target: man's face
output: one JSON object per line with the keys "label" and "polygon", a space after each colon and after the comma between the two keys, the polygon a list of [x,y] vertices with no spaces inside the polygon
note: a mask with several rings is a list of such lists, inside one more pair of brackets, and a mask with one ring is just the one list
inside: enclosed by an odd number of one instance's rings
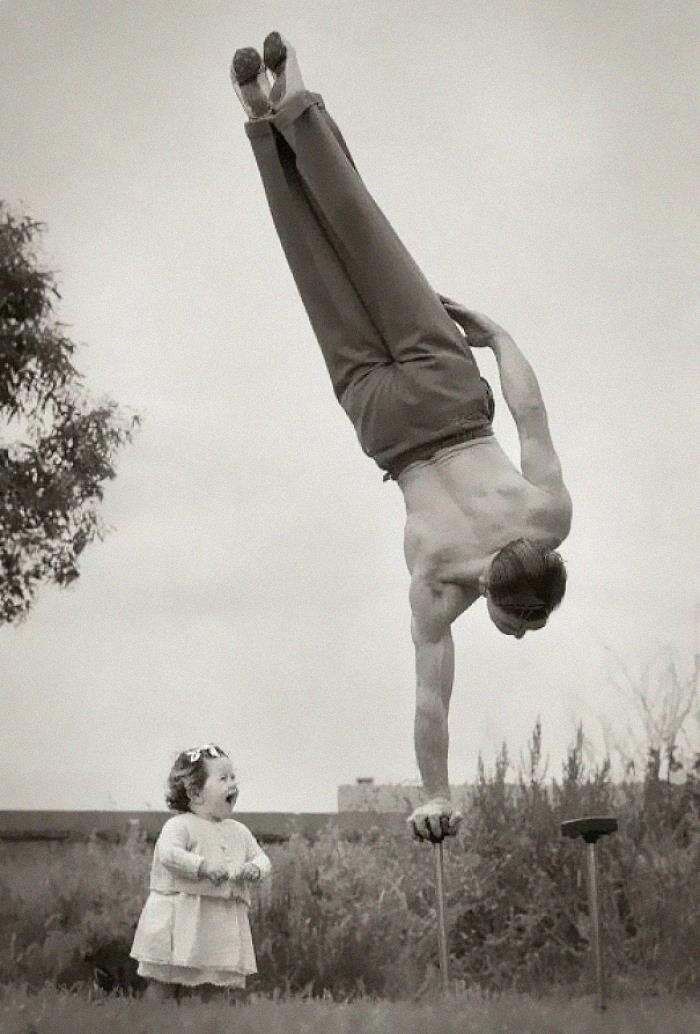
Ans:
{"label": "man's face", "polygon": [[547,616],[528,615],[527,608],[522,608],[523,614],[506,609],[493,602],[490,596],[487,596],[487,607],[489,616],[500,632],[518,639],[523,638],[527,631],[533,631],[543,628],[547,622]]}

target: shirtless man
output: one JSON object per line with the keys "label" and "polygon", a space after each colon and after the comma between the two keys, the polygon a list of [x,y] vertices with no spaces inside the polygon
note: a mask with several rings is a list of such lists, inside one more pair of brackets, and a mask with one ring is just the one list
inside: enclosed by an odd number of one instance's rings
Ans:
{"label": "shirtless man", "polygon": [[[546,412],[534,371],[508,333],[490,319],[434,292],[364,186],[341,134],[318,95],[305,89],[293,49],[277,32],[265,39],[263,60],[253,47],[235,51],[232,82],[249,118],[246,125],[277,233],[323,354],[338,401],[352,421],[364,452],[400,487],[406,504],[405,557],[411,577],[410,599],[417,682],[414,747],[427,799],[408,819],[417,837],[437,842],[457,831],[460,817],[451,804],[448,776],[448,713],[454,678],[453,621],[483,595],[492,621],[502,633],[517,638],[542,627],[565,593],[566,572],[556,548],[570,531],[571,503],[549,432]],[[471,348],[490,347],[496,358],[502,391],[520,436],[521,471],[510,462],[492,433],[493,396],[474,359]]]}

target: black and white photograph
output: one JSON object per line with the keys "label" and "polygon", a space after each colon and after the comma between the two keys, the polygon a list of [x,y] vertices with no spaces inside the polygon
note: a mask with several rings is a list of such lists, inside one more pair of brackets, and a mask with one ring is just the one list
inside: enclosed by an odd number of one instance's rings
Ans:
{"label": "black and white photograph", "polygon": [[256,0],[0,0],[0,1031],[4,1034],[269,1034],[693,1034],[700,1031],[700,630],[698,257],[699,9],[687,0]]}

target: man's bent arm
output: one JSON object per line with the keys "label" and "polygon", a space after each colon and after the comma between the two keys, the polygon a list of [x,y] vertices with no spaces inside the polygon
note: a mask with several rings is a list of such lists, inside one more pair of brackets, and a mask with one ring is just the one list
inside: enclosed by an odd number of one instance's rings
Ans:
{"label": "man's bent arm", "polygon": [[499,325],[483,314],[470,310],[449,298],[440,294],[440,300],[450,316],[464,330],[469,347],[487,347],[492,349],[497,361],[503,395],[517,427],[521,449],[521,469],[525,478],[533,484],[560,496],[565,510],[570,510],[570,501],[563,482],[561,466],[550,435],[546,411],[537,378],[532,367],[508,333]]}
{"label": "man's bent arm", "polygon": [[495,335],[491,346],[497,361],[503,395],[516,424],[520,440],[522,473],[530,482],[547,490],[559,492],[564,491],[561,466],[551,438],[546,410],[536,375],[531,365],[510,336],[504,332]]}

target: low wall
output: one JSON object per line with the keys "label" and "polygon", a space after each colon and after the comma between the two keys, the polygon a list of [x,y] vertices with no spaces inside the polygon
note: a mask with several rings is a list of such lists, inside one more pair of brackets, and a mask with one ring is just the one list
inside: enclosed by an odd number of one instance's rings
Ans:
{"label": "low wall", "polygon": [[[155,840],[165,821],[174,813],[165,811],[31,811],[7,810],[0,812],[0,840],[86,840],[93,836],[103,839],[116,841],[125,839],[132,830],[143,831],[148,840]],[[256,813],[235,812],[233,816],[247,826],[261,842],[285,841],[294,833],[312,836],[334,828],[345,835],[368,831],[374,827],[397,833],[404,832],[405,818],[397,814],[386,815],[361,812],[327,813],[288,813],[284,812]]]}

